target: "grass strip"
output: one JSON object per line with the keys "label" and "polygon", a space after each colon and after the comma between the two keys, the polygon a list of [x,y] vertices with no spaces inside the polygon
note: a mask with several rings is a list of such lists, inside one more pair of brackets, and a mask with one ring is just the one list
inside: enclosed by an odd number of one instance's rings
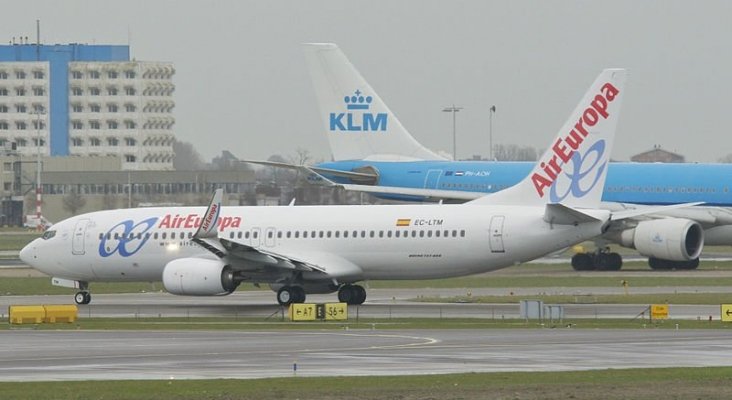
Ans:
{"label": "grass strip", "polygon": [[232,379],[208,380],[118,381],[44,382],[0,383],[0,389],[3,399],[123,399],[127,400],[208,399],[256,399],[260,400],[277,399],[398,399],[402,400],[423,399],[519,399],[524,400],[547,399],[646,399],[650,400],[687,399],[729,399],[732,382],[732,367],[710,367],[704,368],[627,369],[561,372],[522,372],[476,373],[441,375],[347,377],[296,377],[240,380]]}

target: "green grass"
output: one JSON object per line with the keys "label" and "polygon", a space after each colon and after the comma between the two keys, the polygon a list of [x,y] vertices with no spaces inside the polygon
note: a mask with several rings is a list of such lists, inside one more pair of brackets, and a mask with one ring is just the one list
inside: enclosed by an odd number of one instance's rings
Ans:
{"label": "green grass", "polygon": [[442,303],[479,303],[494,304],[517,303],[522,299],[529,298],[542,301],[548,304],[663,304],[680,304],[703,305],[732,303],[732,293],[663,293],[661,294],[646,294],[590,295],[541,295],[515,296],[470,296],[444,297],[421,297],[410,300],[419,302]]}
{"label": "green grass", "polygon": [[85,318],[81,312],[80,319],[73,323],[67,323],[28,325],[9,325],[6,320],[0,319],[0,331],[22,329],[45,330],[208,330],[340,330],[449,329],[634,329],[712,329],[732,330],[732,323],[724,323],[718,320],[713,321],[685,320],[665,320],[651,321],[647,319],[565,319],[561,321],[527,321],[522,319],[434,318],[360,318],[357,322],[353,314],[349,321],[311,322],[292,322],[277,315],[270,318],[243,317],[239,318],[232,317],[152,318]]}
{"label": "green grass", "polygon": [[0,251],[4,251],[19,250],[36,238],[40,237],[41,233],[27,230],[13,230],[11,231],[0,231]]}
{"label": "green grass", "polygon": [[650,400],[687,399],[729,399],[732,382],[732,367],[727,367],[703,368],[628,369],[567,372],[520,372],[378,377],[326,377],[310,378],[298,377],[240,380],[231,379],[219,380],[110,381],[50,382],[37,383],[25,382],[0,383],[0,391],[3,399],[128,399],[132,400],[203,399],[255,399],[259,400],[280,399],[398,399],[402,400],[421,399],[510,399],[532,400],[539,399],[646,399]]}

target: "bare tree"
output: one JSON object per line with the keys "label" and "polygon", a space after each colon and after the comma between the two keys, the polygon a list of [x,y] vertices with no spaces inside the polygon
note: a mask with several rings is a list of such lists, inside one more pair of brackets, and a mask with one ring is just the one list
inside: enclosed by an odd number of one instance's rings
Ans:
{"label": "bare tree", "polygon": [[64,210],[68,211],[72,215],[76,215],[77,212],[86,205],[86,199],[74,190],[71,191],[71,192],[65,195],[62,199],[63,206]]}
{"label": "bare tree", "polygon": [[513,144],[504,145],[502,144],[494,145],[494,156],[497,161],[536,161],[538,156],[536,149],[530,146],[521,146]]}
{"label": "bare tree", "polygon": [[173,143],[173,148],[175,155],[173,161],[173,166],[175,170],[189,170],[193,171],[200,170],[205,168],[205,163],[200,155],[191,143],[180,141],[175,139]]}

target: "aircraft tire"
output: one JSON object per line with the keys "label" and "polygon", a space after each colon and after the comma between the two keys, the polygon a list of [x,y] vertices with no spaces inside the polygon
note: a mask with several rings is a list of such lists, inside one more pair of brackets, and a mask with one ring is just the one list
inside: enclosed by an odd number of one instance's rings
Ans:
{"label": "aircraft tire", "polygon": [[352,304],[352,302],[356,296],[356,292],[353,285],[348,284],[341,287],[338,292],[338,300],[343,303]]}
{"label": "aircraft tire", "polygon": [[81,305],[89,304],[91,301],[91,294],[88,292],[77,292],[74,297],[75,303]]}
{"label": "aircraft tire", "polygon": [[277,299],[278,303],[282,306],[288,306],[295,302],[295,297],[294,288],[290,286],[281,287],[277,293]]}
{"label": "aircraft tire", "polygon": [[305,291],[302,287],[298,286],[293,286],[292,289],[293,294],[294,298],[293,299],[293,303],[304,303],[306,300],[306,295]]}
{"label": "aircraft tire", "polygon": [[366,291],[362,286],[358,285],[354,285],[353,290],[355,295],[352,303],[348,303],[354,305],[360,305],[364,303],[366,299],[367,295]]}
{"label": "aircraft tire", "polygon": [[622,266],[622,258],[620,254],[612,252],[614,253],[610,253],[604,254],[603,270],[610,271],[617,271],[621,270]]}
{"label": "aircraft tire", "polygon": [[591,255],[587,253],[577,253],[572,257],[571,262],[573,269],[577,271],[587,271],[595,269],[594,263]]}

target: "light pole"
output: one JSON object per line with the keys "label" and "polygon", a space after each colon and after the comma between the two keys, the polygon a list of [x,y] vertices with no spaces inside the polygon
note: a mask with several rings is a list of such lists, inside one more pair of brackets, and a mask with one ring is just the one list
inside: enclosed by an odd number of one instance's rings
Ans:
{"label": "light pole", "polygon": [[41,145],[42,141],[41,134],[41,116],[46,114],[42,108],[38,107],[34,109],[29,113],[36,116],[36,129],[37,137],[36,141],[37,153],[36,178],[36,230],[42,230],[43,226],[41,218],[42,218],[41,206],[42,200],[42,195],[41,172],[42,167],[41,158]]}
{"label": "light pole", "polygon": [[493,146],[492,141],[493,143],[492,124],[493,115],[496,111],[496,106],[492,105],[489,110],[489,147],[490,145],[489,152],[489,160],[492,161],[494,160],[493,155]]}
{"label": "light pole", "polygon": [[456,153],[456,113],[463,109],[463,107],[457,107],[453,104],[451,107],[447,107],[443,108],[442,112],[450,112],[452,113],[453,135],[453,160],[457,160]]}

